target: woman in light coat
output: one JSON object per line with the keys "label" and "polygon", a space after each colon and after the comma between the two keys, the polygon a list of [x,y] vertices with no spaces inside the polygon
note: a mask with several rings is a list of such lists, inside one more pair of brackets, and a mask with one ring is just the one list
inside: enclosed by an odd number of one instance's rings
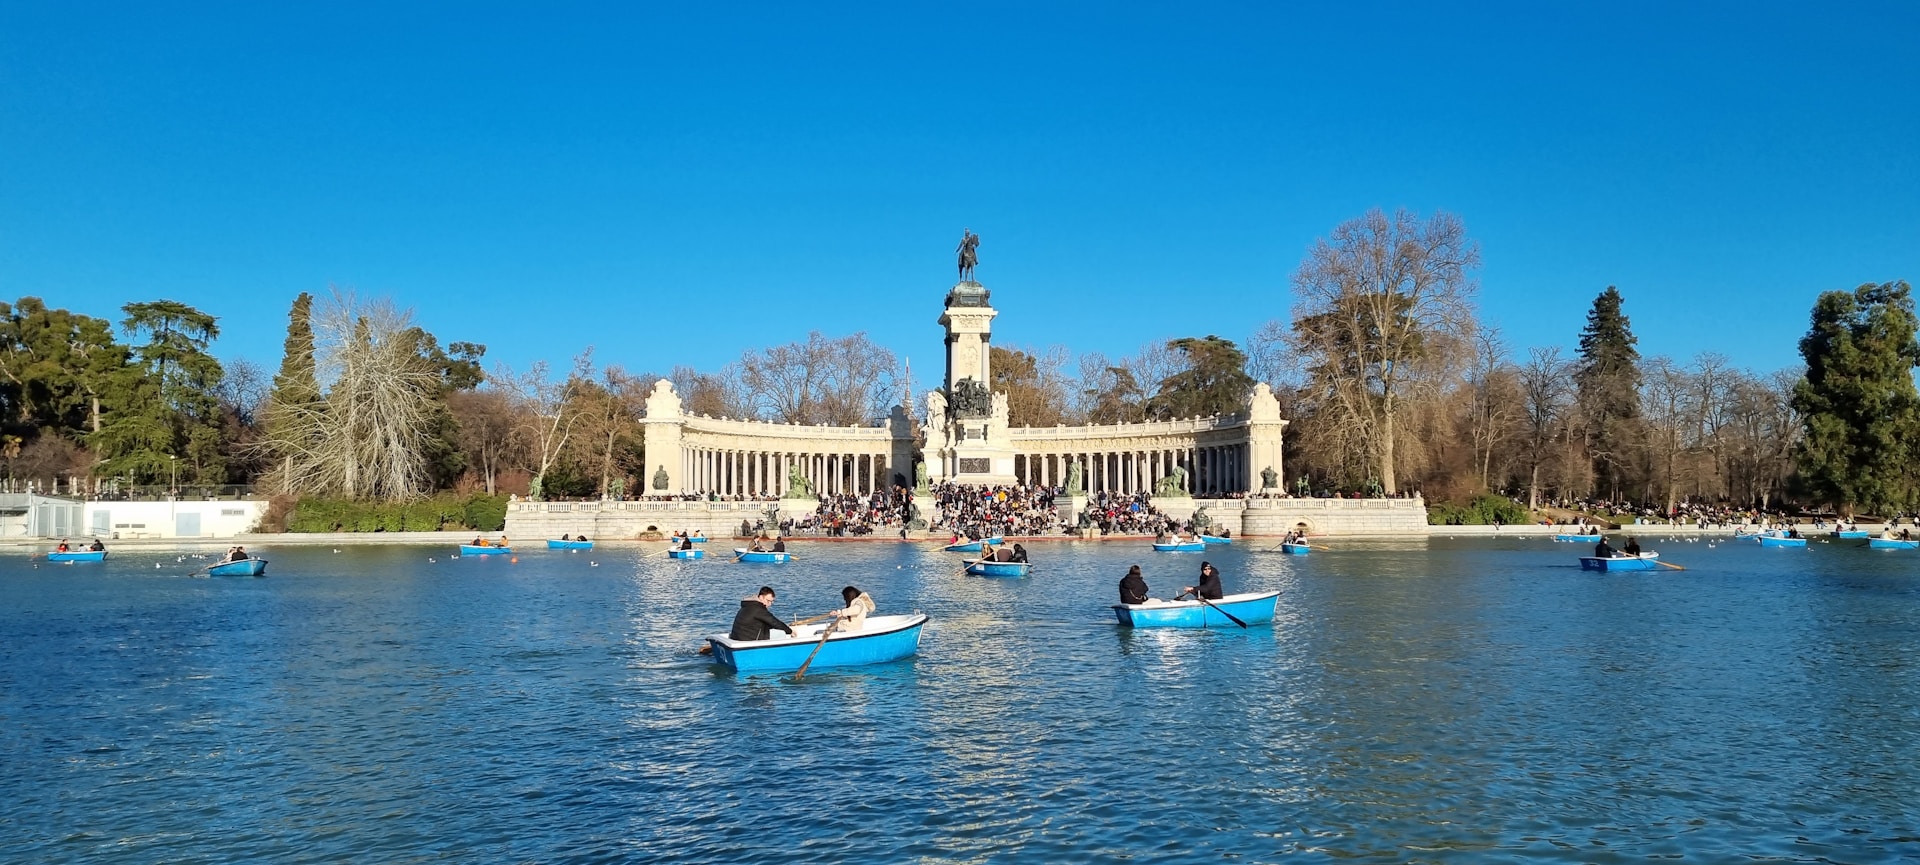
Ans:
{"label": "woman in light coat", "polygon": [[863,628],[866,617],[876,611],[876,604],[870,595],[854,586],[846,586],[842,591],[843,602],[848,605],[844,608],[831,613],[840,619],[836,632],[858,632]]}

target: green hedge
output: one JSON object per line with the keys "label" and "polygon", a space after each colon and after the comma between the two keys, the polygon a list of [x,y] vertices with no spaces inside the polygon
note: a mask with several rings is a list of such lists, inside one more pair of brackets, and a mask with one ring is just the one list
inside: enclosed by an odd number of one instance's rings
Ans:
{"label": "green hedge", "polygon": [[1530,514],[1524,506],[1504,496],[1486,494],[1475,497],[1465,504],[1443,502],[1430,504],[1428,508],[1428,521],[1430,525],[1490,525],[1499,522],[1505,524],[1521,524],[1530,521]]}
{"label": "green hedge", "polygon": [[313,498],[302,499],[289,516],[286,531],[296,533],[329,532],[411,532],[450,529],[465,531],[497,532],[504,528],[506,497],[477,494],[467,497],[443,494],[430,499],[407,502],[377,502]]}

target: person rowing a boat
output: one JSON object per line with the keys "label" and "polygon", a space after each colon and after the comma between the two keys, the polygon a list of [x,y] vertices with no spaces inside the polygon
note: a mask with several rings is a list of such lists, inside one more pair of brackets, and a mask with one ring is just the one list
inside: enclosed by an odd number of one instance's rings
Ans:
{"label": "person rowing a boat", "polygon": [[749,552],[767,552],[766,548],[763,542],[763,536],[756,536],[751,542],[749,548]]}
{"label": "person rowing a boat", "polygon": [[485,547],[490,546],[490,542],[484,537],[477,536],[468,546],[481,547]]}
{"label": "person rowing a boat", "polygon": [[852,585],[844,587],[841,594],[846,607],[842,609],[833,611],[831,615],[841,620],[836,630],[840,632],[857,632],[861,630],[867,616],[876,611],[876,604],[869,594]]}
{"label": "person rowing a boat", "polygon": [[100,539],[95,538],[92,544],[88,547],[89,551],[104,551],[105,549],[104,543]]}
{"label": "person rowing a boat", "polygon": [[65,553],[70,551],[69,541],[63,537],[56,547],[56,552]]}
{"label": "person rowing a boat", "polygon": [[694,550],[694,543],[692,538],[683,534],[680,539],[681,542],[679,548],[681,550]]}
{"label": "person rowing a boat", "polygon": [[1641,549],[1635,537],[1629,536],[1623,550],[1625,555],[1633,557],[1638,557],[1641,553]]}
{"label": "person rowing a boat", "polygon": [[1219,573],[1209,562],[1203,562],[1201,566],[1201,575],[1198,586],[1183,587],[1181,595],[1196,594],[1200,597],[1210,600],[1220,600],[1224,595],[1223,588]]}
{"label": "person rowing a boat", "polygon": [[242,546],[235,546],[231,547],[224,562],[229,563],[243,561],[248,557]]}
{"label": "person rowing a boat", "polygon": [[742,600],[728,637],[735,641],[765,640],[770,638],[773,630],[784,630],[790,639],[795,635],[793,629],[770,612],[770,607],[776,598],[775,590],[768,586],[762,586],[755,595]]}
{"label": "person rowing a boat", "polygon": [[1594,553],[1594,557],[1601,558],[1613,558],[1616,554],[1616,550],[1609,544],[1604,536],[1602,536],[1596,545]]}
{"label": "person rowing a boat", "polygon": [[771,550],[773,552],[786,552],[786,546],[783,537],[775,538]]}
{"label": "person rowing a boat", "polygon": [[1148,603],[1149,588],[1142,575],[1139,565],[1133,565],[1119,583],[1119,591],[1122,604],[1136,605]]}

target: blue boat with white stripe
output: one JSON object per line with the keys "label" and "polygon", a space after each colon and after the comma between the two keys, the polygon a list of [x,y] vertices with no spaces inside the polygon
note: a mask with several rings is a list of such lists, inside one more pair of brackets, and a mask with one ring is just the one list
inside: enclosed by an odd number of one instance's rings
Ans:
{"label": "blue boat with white stripe", "polygon": [[1196,540],[1188,542],[1172,542],[1164,543],[1156,542],[1151,545],[1156,552],[1203,552],[1206,546],[1204,542]]}
{"label": "blue boat with white stripe", "polygon": [[1231,538],[1203,534],[1198,537],[1204,544],[1232,544]]}
{"label": "blue boat with white stripe", "polygon": [[593,541],[569,540],[560,540],[548,539],[546,543],[549,550],[590,550],[594,549]]}
{"label": "blue boat with white stripe", "polygon": [[868,616],[861,631],[848,633],[836,631],[822,643],[820,638],[826,624],[796,626],[794,637],[775,630],[772,639],[755,641],[734,641],[723,633],[707,637],[714,661],[741,673],[785,673],[797,671],[811,654],[814,658],[809,670],[883,663],[911,656],[917,651],[921,631],[928,618],[924,613],[908,615]]}
{"label": "blue boat with white stripe", "polygon": [[966,573],[977,576],[1000,577],[1024,577],[1029,575],[1031,571],[1031,563],[1022,562],[977,561],[967,564]]}
{"label": "blue boat with white stripe", "polygon": [[513,550],[511,546],[479,546],[467,544],[463,544],[458,547],[462,555],[482,556],[487,555],[512,554]]}
{"label": "blue boat with white stripe", "polygon": [[1867,542],[1870,549],[1913,549],[1920,548],[1920,540],[1910,540],[1890,539],[1875,537],[1870,537]]}
{"label": "blue boat with white stripe", "polygon": [[1284,543],[1280,545],[1280,549],[1284,554],[1303,556],[1308,555],[1311,549],[1309,544],[1303,543]]}
{"label": "blue boat with white stripe", "polygon": [[986,539],[953,543],[943,547],[943,551],[954,552],[981,552],[983,543],[999,546],[1005,543],[1004,536],[997,536]]}
{"label": "blue boat with white stripe", "polygon": [[269,561],[255,557],[251,557],[246,559],[214,565],[208,568],[208,576],[224,576],[257,577],[263,576]]}
{"label": "blue boat with white stripe", "polygon": [[1601,536],[1597,534],[1555,534],[1553,538],[1554,542],[1583,542],[1596,543]]}
{"label": "blue boat with white stripe", "polygon": [[1803,548],[1808,545],[1807,539],[1803,537],[1799,538],[1767,535],[1759,537],[1759,544],[1763,547],[1794,547]]}
{"label": "blue boat with white stripe", "polygon": [[1654,570],[1656,566],[1655,561],[1658,557],[1658,553],[1647,552],[1636,556],[1619,555],[1611,557],[1598,557],[1590,556],[1580,557],[1581,567],[1586,570],[1609,571],[1637,571]]}
{"label": "blue boat with white stripe", "polygon": [[1211,602],[1212,607],[1197,600],[1175,601],[1152,600],[1144,604],[1117,604],[1112,607],[1120,625],[1137,628],[1199,628],[1238,627],[1221,612],[1230,613],[1249,625],[1272,622],[1277,603],[1278,591],[1273,592],[1233,594]]}
{"label": "blue boat with white stripe", "polygon": [[108,552],[104,550],[94,551],[83,551],[56,552],[48,553],[47,557],[50,562],[102,562]]}
{"label": "blue boat with white stripe", "polygon": [[790,559],[790,553],[783,551],[755,551],[744,548],[734,548],[735,556],[738,561],[748,563],[787,563]]}
{"label": "blue boat with white stripe", "polygon": [[703,559],[705,555],[705,551],[701,549],[695,548],[693,549],[671,549],[668,553],[669,558],[676,559]]}
{"label": "blue boat with white stripe", "polygon": [[1835,530],[1831,532],[1831,536],[1837,539],[1870,539],[1870,534],[1869,530],[1853,529],[1847,530]]}

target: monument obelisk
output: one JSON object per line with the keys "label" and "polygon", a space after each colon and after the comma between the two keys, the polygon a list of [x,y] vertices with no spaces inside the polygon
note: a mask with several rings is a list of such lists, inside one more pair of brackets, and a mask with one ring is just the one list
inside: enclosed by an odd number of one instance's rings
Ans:
{"label": "monument obelisk", "polygon": [[946,372],[943,388],[928,392],[926,459],[930,482],[951,481],[973,484],[1015,484],[1013,450],[1008,435],[1006,395],[991,393],[991,323],[998,313],[990,305],[990,292],[974,278],[979,236],[967,230],[958,249],[959,280],[947,293],[944,310],[937,322],[946,330]]}

